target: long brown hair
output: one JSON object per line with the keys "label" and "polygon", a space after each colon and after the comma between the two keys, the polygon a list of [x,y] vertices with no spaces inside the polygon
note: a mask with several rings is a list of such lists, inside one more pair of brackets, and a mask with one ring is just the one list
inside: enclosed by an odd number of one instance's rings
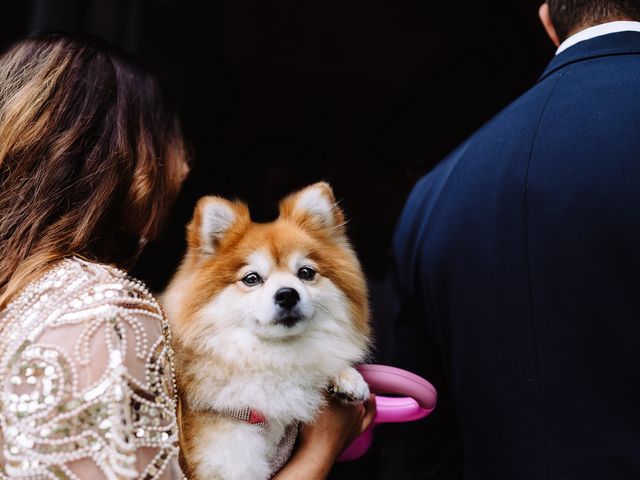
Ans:
{"label": "long brown hair", "polygon": [[127,248],[127,237],[137,247],[156,236],[188,170],[184,145],[178,122],[167,104],[155,79],[126,55],[96,38],[46,34],[20,41],[0,58],[0,310],[28,282],[57,260],[72,255],[125,266],[139,253],[139,248]]}

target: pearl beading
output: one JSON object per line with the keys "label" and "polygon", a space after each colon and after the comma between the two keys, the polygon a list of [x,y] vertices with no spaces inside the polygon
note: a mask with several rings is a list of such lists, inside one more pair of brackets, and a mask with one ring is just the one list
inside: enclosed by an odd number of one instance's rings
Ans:
{"label": "pearl beading", "polygon": [[[0,465],[0,477],[78,479],[67,464],[80,459],[91,459],[108,479],[137,478],[152,480],[159,478],[178,456],[178,437],[176,417],[177,391],[169,326],[161,307],[144,285],[116,268],[89,262],[74,257],[57,263],[39,279],[27,286],[0,315],[0,377],[3,386],[0,405],[0,427],[3,438],[4,474]],[[80,370],[92,365],[92,349],[101,339],[108,356],[106,367],[97,381],[85,386],[80,383]],[[70,326],[81,329],[70,352],[55,343],[40,341],[43,333]],[[136,470],[136,450],[142,447],[157,448],[157,452],[141,473]],[[151,343],[143,319],[161,324],[162,334]],[[144,379],[136,378],[127,366],[136,361],[144,364]],[[134,358],[127,358],[128,342],[133,346]]]}

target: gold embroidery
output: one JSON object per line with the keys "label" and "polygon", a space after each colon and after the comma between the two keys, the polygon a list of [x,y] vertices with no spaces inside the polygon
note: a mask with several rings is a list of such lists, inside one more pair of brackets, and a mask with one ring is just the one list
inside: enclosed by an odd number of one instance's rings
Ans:
{"label": "gold embroidery", "polygon": [[[3,312],[0,343],[0,375],[2,390],[0,423],[3,439],[4,471],[10,477],[77,479],[70,463],[84,459],[90,459],[108,479],[137,478],[148,480],[160,478],[176,462],[178,451],[176,416],[175,377],[168,324],[159,305],[143,284],[114,268],[74,258],[62,261],[25,289]],[[139,471],[141,447],[147,451],[144,469]]]}

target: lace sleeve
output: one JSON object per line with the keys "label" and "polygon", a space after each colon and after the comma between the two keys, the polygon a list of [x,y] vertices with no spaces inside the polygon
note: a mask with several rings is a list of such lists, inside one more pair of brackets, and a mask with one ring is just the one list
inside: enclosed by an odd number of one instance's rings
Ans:
{"label": "lace sleeve", "polygon": [[26,330],[12,334],[25,339],[3,365],[2,426],[6,475],[10,477],[65,479],[167,479],[179,476],[174,466],[177,455],[177,437],[171,355],[166,339],[166,322],[158,305],[140,283],[118,278],[113,283],[93,282],[74,292],[63,305],[49,312],[43,329],[30,331],[28,321],[20,323]]}

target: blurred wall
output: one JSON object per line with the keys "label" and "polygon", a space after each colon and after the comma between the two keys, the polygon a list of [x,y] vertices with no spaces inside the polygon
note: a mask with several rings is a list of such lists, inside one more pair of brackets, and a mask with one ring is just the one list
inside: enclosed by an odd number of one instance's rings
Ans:
{"label": "blurred wall", "polygon": [[[211,193],[239,197],[249,202],[255,219],[266,220],[275,217],[277,201],[292,190],[321,179],[330,181],[350,220],[349,229],[370,281],[380,359],[385,360],[390,340],[386,279],[389,245],[394,224],[411,186],[455,146],[535,82],[554,52],[537,21],[537,1],[433,2],[422,0],[277,0],[220,0],[209,2],[166,0],[18,0],[3,2],[4,12],[0,19],[0,48],[35,31],[59,30],[95,33],[131,52],[160,76],[177,104],[187,138],[194,153],[194,167],[162,238],[149,247],[134,273],[160,291],[179,260],[184,247],[183,232],[197,197]],[[337,467],[332,478],[410,478],[397,459],[396,431],[391,426],[366,460]]]}
{"label": "blurred wall", "polygon": [[89,31],[128,49],[160,75],[179,106],[185,130],[195,153],[195,167],[164,238],[149,250],[136,271],[157,289],[162,287],[181,254],[184,223],[188,220],[195,199],[208,192],[237,196],[249,201],[257,219],[274,217],[277,200],[291,190],[322,178],[331,181],[350,219],[351,233],[370,278],[382,278],[386,270],[386,254],[395,219],[412,184],[469,134],[534,82],[553,52],[537,22],[537,2],[497,0],[493,2],[431,2],[415,0],[351,0],[300,1],[228,0],[193,2],[170,0],[27,0],[7,2],[9,12],[0,19],[2,46],[30,32],[45,30]]}

